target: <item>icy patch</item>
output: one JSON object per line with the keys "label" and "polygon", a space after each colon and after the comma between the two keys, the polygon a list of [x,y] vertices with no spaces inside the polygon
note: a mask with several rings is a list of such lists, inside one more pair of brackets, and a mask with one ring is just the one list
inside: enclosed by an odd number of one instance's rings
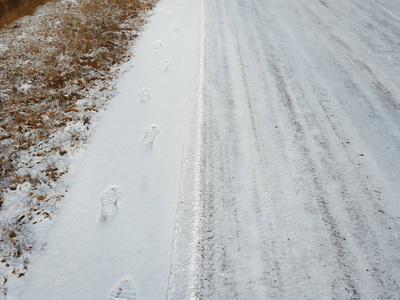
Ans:
{"label": "icy patch", "polygon": [[138,93],[140,102],[149,102],[151,99],[151,93],[150,89],[146,88],[141,88],[143,89],[140,89]]}
{"label": "icy patch", "polygon": [[169,67],[172,64],[168,61],[170,60],[164,59],[166,60],[161,61],[158,67],[158,69],[163,71],[167,72]]}
{"label": "icy patch", "polygon": [[144,134],[139,141],[141,145],[152,144],[157,135],[161,132],[160,131],[159,127],[155,124],[151,124],[144,129]]}
{"label": "icy patch", "polygon": [[157,40],[153,42],[153,45],[155,49],[159,49],[159,48],[163,47],[163,43],[162,40]]}
{"label": "icy patch", "polygon": [[131,280],[127,279],[128,278],[124,278],[120,280],[120,281],[111,291],[109,298],[109,300],[123,300],[121,299],[128,300],[135,300],[136,298],[136,290],[134,285]]}
{"label": "icy patch", "polygon": [[117,202],[121,195],[120,187],[116,186],[108,186],[102,193],[100,197],[101,207],[101,212],[100,221],[108,223],[113,221],[117,215],[119,210],[118,209]]}

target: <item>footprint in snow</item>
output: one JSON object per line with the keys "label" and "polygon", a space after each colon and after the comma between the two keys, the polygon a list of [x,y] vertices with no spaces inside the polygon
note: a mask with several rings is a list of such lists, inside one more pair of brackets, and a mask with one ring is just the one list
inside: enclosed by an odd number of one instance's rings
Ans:
{"label": "footprint in snow", "polygon": [[181,6],[185,5],[184,4],[184,1],[182,0],[178,0],[176,3],[176,5]]}
{"label": "footprint in snow", "polygon": [[173,17],[175,15],[175,11],[171,9],[172,10],[170,10],[166,13],[171,17]]}
{"label": "footprint in snow", "polygon": [[171,30],[176,32],[179,31],[180,27],[180,24],[176,23],[171,26]]}
{"label": "footprint in snow", "polygon": [[140,102],[145,103],[145,102],[149,102],[152,98],[151,97],[151,93],[150,89],[146,88],[143,88],[138,91],[138,93]]}
{"label": "footprint in snow", "polygon": [[172,64],[168,61],[170,60],[164,59],[166,60],[161,61],[158,67],[159,70],[167,72],[169,67]]}
{"label": "footprint in snow", "polygon": [[156,137],[160,132],[160,131],[159,127],[155,124],[151,124],[144,129],[144,134],[140,139],[139,141],[141,145],[144,145],[149,153],[152,149],[154,140]]}
{"label": "footprint in snow", "polygon": [[101,208],[100,219],[102,222],[109,223],[113,221],[117,215],[119,211],[118,209],[117,202],[121,195],[120,187],[116,186],[108,186],[102,193],[100,197]]}
{"label": "footprint in snow", "polygon": [[153,45],[155,49],[159,49],[159,48],[163,47],[163,43],[162,40],[157,40],[153,42]]}
{"label": "footprint in snow", "polygon": [[130,280],[126,278],[122,278],[117,285],[114,286],[111,291],[109,296],[109,300],[135,300],[137,296],[135,287],[131,280]]}

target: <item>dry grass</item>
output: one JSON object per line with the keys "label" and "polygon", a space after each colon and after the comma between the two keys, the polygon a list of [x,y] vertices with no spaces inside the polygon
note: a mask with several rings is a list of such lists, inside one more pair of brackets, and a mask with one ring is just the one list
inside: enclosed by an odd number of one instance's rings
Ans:
{"label": "dry grass", "polygon": [[[68,162],[64,159],[70,151],[83,143],[88,136],[89,128],[97,113],[106,103],[102,95],[111,95],[106,91],[110,86],[109,81],[115,77],[114,68],[128,58],[130,46],[145,22],[146,12],[154,7],[157,0],[77,0],[50,3],[40,8],[36,15],[16,22],[0,31],[0,205],[7,216],[6,220],[0,218],[0,262],[18,277],[26,272],[26,262],[34,246],[34,240],[29,234],[31,225],[46,219],[51,219],[57,206],[57,202],[64,196],[62,191],[48,192],[57,188],[57,184],[68,170]],[[14,199],[19,196],[17,214],[5,211],[14,205],[10,199]],[[2,281],[8,281],[6,274]]]}
{"label": "dry grass", "polygon": [[34,13],[37,7],[46,3],[53,0],[0,0],[0,29],[12,23],[18,19],[24,16]]}
{"label": "dry grass", "polygon": [[[1,149],[0,166],[0,173],[4,182],[12,189],[25,180],[29,180],[34,186],[37,180],[16,175],[18,158],[21,151],[34,150],[36,146],[64,127],[71,121],[82,121],[84,125],[91,122],[76,106],[76,102],[86,96],[87,92],[92,86],[113,76],[109,71],[116,64],[124,60],[127,56],[129,43],[135,36],[135,32],[145,23],[140,14],[144,11],[152,8],[154,2],[141,2],[133,0],[79,0],[79,4],[71,5],[67,14],[61,13],[48,15],[38,27],[33,28],[31,33],[16,29],[8,31],[10,42],[6,51],[0,54],[0,145]],[[85,107],[85,111],[96,110],[96,102],[91,106]],[[60,155],[65,151],[57,145]],[[130,18],[136,22],[127,22]],[[43,153],[35,153],[40,157]]]}

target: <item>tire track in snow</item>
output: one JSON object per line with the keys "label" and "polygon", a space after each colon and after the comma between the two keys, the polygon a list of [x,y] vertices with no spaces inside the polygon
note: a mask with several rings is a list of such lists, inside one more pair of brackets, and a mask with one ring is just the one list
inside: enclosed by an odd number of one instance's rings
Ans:
{"label": "tire track in snow", "polygon": [[[283,100],[296,133],[297,148],[300,152],[305,164],[306,172],[311,175],[313,189],[316,195],[315,196],[323,220],[327,229],[330,233],[331,240],[336,252],[336,257],[339,268],[343,270],[344,276],[345,289],[352,295],[352,299],[359,299],[358,295],[358,289],[352,275],[354,271],[351,266],[351,259],[349,256],[345,238],[338,228],[337,222],[331,212],[329,200],[325,198],[326,193],[316,171],[317,168],[314,161],[307,144],[303,142],[307,140],[305,136],[304,129],[298,115],[293,106],[293,99],[290,97],[286,83],[278,67],[272,62],[276,59],[272,57],[270,66],[277,81],[277,85]],[[333,283],[334,285],[338,283]]]}
{"label": "tire track in snow", "polygon": [[199,13],[197,23],[200,26],[195,31],[200,38],[193,45],[194,50],[188,99],[188,109],[186,122],[185,141],[182,161],[179,198],[174,235],[169,281],[167,295],[167,299],[194,299],[195,297],[193,286],[197,284],[198,279],[195,271],[195,267],[198,263],[199,258],[196,248],[198,237],[198,228],[200,221],[200,201],[202,194],[201,187],[204,181],[202,175],[205,165],[203,158],[205,144],[204,137],[204,97],[203,93],[204,83],[204,43],[205,39],[204,34],[204,3],[202,0],[199,4]]}
{"label": "tire track in snow", "polygon": [[[208,146],[209,148],[207,159],[210,165],[215,166],[221,170],[230,166],[232,170],[240,162],[232,159],[240,155],[242,159],[247,159],[251,166],[248,172],[244,172],[251,182],[242,193],[247,195],[250,200],[251,206],[248,210],[246,218],[254,220],[253,227],[238,225],[237,243],[243,245],[230,253],[232,260],[237,262],[238,274],[231,280],[235,280],[239,283],[241,293],[237,294],[236,298],[259,298],[264,296],[275,297],[279,287],[277,283],[279,276],[279,263],[270,259],[274,251],[273,243],[264,238],[267,230],[271,236],[273,229],[266,226],[264,220],[265,214],[260,203],[261,172],[256,166],[261,159],[257,136],[248,86],[236,33],[226,2],[213,2],[216,14],[215,19],[224,20],[224,15],[226,21],[219,24],[209,24],[210,28],[220,28],[220,47],[216,52],[227,56],[226,60],[221,56],[220,72],[225,81],[215,84],[219,87],[219,92],[226,91],[217,100],[222,102],[221,106],[210,103],[209,108],[213,105],[217,107],[214,111],[209,109],[208,114],[217,118],[224,114],[233,119],[237,123],[241,122],[245,127],[246,136],[235,130],[229,130],[230,135],[237,136],[248,149],[247,153],[240,152],[234,155],[230,155],[230,159],[218,159],[218,152],[211,150],[212,146]],[[253,246],[251,258],[247,257],[237,258],[243,255],[241,251],[245,243],[239,233],[246,231],[250,236],[252,231],[258,235],[250,241]],[[205,295],[205,298],[216,297],[220,298],[231,297],[230,290],[231,282],[224,285],[213,284],[212,294]],[[219,197],[219,201],[243,201],[238,197],[231,196],[226,199],[224,195],[230,195],[241,194],[240,190],[225,188]],[[234,127],[227,121],[221,125],[211,120],[206,126],[211,130],[210,139],[212,140],[213,133],[218,132],[222,133],[225,126]],[[245,119],[235,119],[234,111],[226,109],[236,106],[246,111]],[[211,141],[208,145],[217,142],[228,149],[235,146],[235,139],[229,141],[222,139]],[[247,283],[239,278],[246,276],[243,269],[247,269],[252,273],[260,272],[254,279]],[[215,216],[221,222],[230,223],[221,213]],[[222,175],[216,176],[216,181],[227,183]],[[208,257],[213,265],[221,263],[213,257]],[[240,180],[235,179],[233,185],[240,186]],[[239,86],[231,86],[230,82],[240,82]],[[234,93],[240,94],[240,98],[235,99]],[[210,59],[210,65],[219,63]],[[224,103],[225,99],[230,99],[232,103]],[[217,173],[211,170],[205,171],[209,174]],[[254,265],[261,266],[261,270],[257,270]],[[217,97],[213,93],[210,98]],[[238,173],[237,168],[232,174]],[[242,158],[248,154],[249,158]],[[258,288],[262,286],[271,288]],[[251,262],[256,259],[257,263]]]}
{"label": "tire track in snow", "polygon": [[[323,213],[327,228],[331,230],[331,236],[334,240],[333,243],[337,248],[337,258],[342,269],[344,269],[345,277],[347,277],[347,289],[356,296],[357,293],[354,282],[351,278],[351,270],[348,270],[348,266],[350,265],[343,256],[345,247],[343,244],[344,239],[337,228],[335,220],[330,214],[328,204],[322,196],[317,196],[322,214]],[[300,144],[304,139],[304,133],[292,104],[291,105],[292,100],[289,95],[285,86],[285,83],[276,65],[272,63],[270,66],[273,70],[273,74],[277,81],[277,86],[288,111],[294,128],[297,135],[296,139]],[[254,185],[255,195],[252,195],[255,211],[257,212],[255,216],[258,224],[262,224],[261,219],[265,217],[265,212],[260,210],[260,201],[257,190],[261,185]],[[272,275],[271,272],[277,271],[276,275],[279,274],[279,265],[275,263],[274,267],[270,266],[271,262],[267,258],[266,262],[268,266],[264,267],[265,273],[269,275],[264,277],[265,282]],[[302,152],[303,152],[304,159],[309,165],[312,161],[307,153],[310,151],[303,144]],[[315,175],[313,179],[315,191],[321,189],[321,184]],[[250,107],[248,113],[252,121],[253,130],[255,131],[253,113]],[[244,74],[243,64],[239,53],[238,58],[239,58],[240,70],[241,74]],[[264,226],[259,226],[256,230],[263,236]],[[308,167],[308,173],[315,173],[313,164]],[[255,139],[249,143],[257,146],[257,140],[255,132],[254,133]],[[250,97],[247,89],[246,98],[250,105]],[[271,288],[279,288],[279,286],[275,286],[270,283]],[[255,152],[259,155],[260,151],[258,147]],[[264,253],[264,256],[269,258],[271,256]],[[255,164],[250,167],[256,170]],[[276,293],[268,296],[276,297]],[[236,47],[236,52],[239,52],[238,45]],[[270,60],[272,62],[276,59],[272,57]],[[235,37],[235,33],[233,29],[232,35]],[[253,175],[253,180],[256,180],[254,173]],[[244,80],[244,86],[246,86],[246,80]],[[323,195],[324,191],[319,194]]]}
{"label": "tire track in snow", "polygon": [[400,18],[392,12],[386,8],[378,2],[376,0],[372,0],[373,4],[374,3],[387,13],[397,20],[400,21]]}
{"label": "tire track in snow", "polygon": [[[387,285],[390,284],[392,290],[398,290],[398,283],[393,279],[392,274],[387,273],[388,270],[387,265],[383,266],[376,260],[386,248],[381,245],[387,242],[384,238],[380,238],[382,230],[389,239],[394,241],[393,234],[386,229],[397,228],[396,232],[399,227],[395,220],[389,215],[380,218],[379,222],[371,222],[373,215],[366,213],[359,203],[353,201],[351,202],[347,199],[352,188],[346,185],[345,180],[341,180],[342,200],[347,206],[347,210],[352,219],[355,226],[353,234],[360,244],[368,248],[370,253],[367,258],[369,265],[374,266],[370,271],[375,279],[375,283],[381,286],[380,298],[388,299],[392,297]],[[353,167],[354,172],[359,175],[360,187],[361,191],[375,211],[375,214],[385,214],[385,209],[375,199],[379,199],[371,188],[374,184],[368,179],[363,179],[365,176],[357,169],[356,164],[349,154],[346,148],[344,148],[348,156],[348,160]],[[366,70],[375,80],[376,76],[365,63],[360,63],[359,59],[354,57],[354,51],[351,51],[349,46],[345,45],[348,51],[348,55],[358,66],[362,71]],[[379,97],[382,98],[382,93],[387,100],[388,93],[391,99],[389,103],[396,103],[394,97],[389,93],[382,91],[381,84],[378,80],[378,84],[373,84],[375,89],[377,87]],[[327,113],[328,120],[339,138],[340,138],[338,129]],[[343,174],[336,174],[339,180],[342,177],[348,177]],[[388,247],[398,247],[398,245],[393,244]],[[376,228],[373,228],[369,225],[373,223]],[[359,88],[356,84],[351,88]],[[326,30],[327,26],[320,26]],[[342,141],[350,139],[342,139]],[[346,74],[350,77],[352,75]],[[326,167],[329,168],[328,164]]]}
{"label": "tire track in snow", "polygon": [[303,6],[309,11],[309,15],[317,21],[321,28],[325,29],[325,31],[336,43],[340,45],[342,49],[351,60],[358,65],[358,67],[367,73],[371,77],[372,81],[372,85],[375,89],[375,91],[379,97],[395,110],[400,111],[400,104],[390,91],[377,77],[368,64],[355,55],[353,49],[336,33],[332,29],[319,15],[319,14],[312,9],[308,4]]}
{"label": "tire track in snow", "polygon": [[[231,9],[227,1],[223,0],[224,7],[230,29],[239,66],[239,70],[242,75],[241,84],[242,82],[246,103],[247,101],[247,113],[250,130],[248,145],[252,148],[249,154],[252,161],[252,172],[251,176],[253,181],[252,194],[253,204],[253,212],[256,224],[255,230],[258,234],[258,243],[257,250],[259,251],[262,267],[260,280],[266,286],[271,287],[264,292],[266,297],[277,298],[281,297],[281,288],[280,284],[282,280],[280,273],[280,264],[278,260],[273,258],[278,257],[275,245],[276,238],[274,226],[276,226],[271,218],[266,218],[268,211],[273,215],[277,215],[275,211],[271,213],[274,209],[274,206],[267,208],[262,205],[263,195],[270,193],[265,185],[267,178],[263,175],[263,171],[259,166],[264,160],[259,139],[259,135],[256,124],[253,103],[254,99],[251,95],[241,51],[239,43],[237,31],[231,15]],[[268,235],[269,239],[263,238]],[[270,168],[267,164],[265,167]]]}
{"label": "tire track in snow", "polygon": [[[254,298],[255,292],[252,282],[251,282],[238,291],[232,291],[232,284],[239,279],[235,278],[220,280],[215,280],[214,273],[222,272],[229,273],[228,266],[232,267],[233,264],[228,262],[238,260],[236,252],[240,252],[245,243],[240,236],[240,232],[247,228],[236,229],[235,236],[231,236],[227,239],[238,240],[235,244],[239,245],[230,255],[228,259],[223,246],[214,242],[214,232],[217,227],[216,223],[223,221],[228,221],[223,217],[227,210],[234,212],[233,220],[228,222],[229,227],[233,223],[238,223],[238,216],[234,216],[237,211],[234,203],[238,200],[229,196],[230,180],[235,181],[229,170],[229,165],[235,169],[236,162],[228,161],[219,155],[224,152],[225,157],[234,157],[239,155],[235,152],[235,148],[238,132],[235,132],[235,124],[228,121],[233,115],[232,108],[235,104],[232,98],[234,98],[230,91],[232,88],[229,84],[230,80],[228,79],[225,88],[226,93],[221,98],[228,103],[221,105],[228,108],[225,112],[227,119],[227,123],[231,123],[228,127],[228,136],[234,137],[231,141],[218,141],[218,131],[224,131],[224,126],[218,125],[218,119],[207,118],[204,132],[206,139],[204,142],[208,147],[205,154],[205,162],[209,161],[208,168],[207,172],[207,162],[204,172],[213,179],[213,174],[217,174],[215,180],[207,180],[203,183],[204,195],[202,192],[203,200],[200,233],[204,235],[199,240],[200,245],[197,250],[202,259],[196,266],[200,275],[196,275],[201,279],[193,287],[196,292],[196,297],[239,297],[241,293]],[[273,266],[269,266],[270,263],[267,251],[272,249],[271,245],[263,244],[254,247],[259,249],[264,254],[257,258],[264,267],[262,272],[264,275],[259,274],[254,278],[263,277],[264,284],[273,284],[276,280],[271,279],[271,272],[275,272],[277,264],[273,262]],[[263,231],[266,227],[262,219],[263,214],[261,210],[258,187],[256,184],[252,183],[250,190],[252,201],[253,209],[249,212],[256,219],[255,232]],[[233,37],[233,45],[236,51],[232,54],[234,63],[239,65],[239,72],[243,86],[241,88],[240,92],[247,100],[241,107],[251,111],[251,106],[249,93],[243,71],[243,63],[240,56],[240,51]],[[254,139],[244,143],[251,147],[257,144],[254,121],[252,118],[252,113],[248,113],[249,117],[247,131],[251,133],[250,138]],[[221,189],[221,186],[216,187],[214,182],[221,182],[228,185],[228,190],[225,186],[225,192],[226,196],[219,194],[217,200],[220,203],[214,204],[214,193],[216,189]],[[209,115],[222,115],[217,108],[215,112],[212,109],[213,103],[210,101],[206,101],[205,106]],[[224,74],[221,78],[229,78],[233,70],[229,70],[229,64],[233,61],[227,61],[224,66]],[[230,50],[228,44],[221,43],[221,49],[220,53],[225,53]],[[221,144],[219,151],[213,149],[214,142]],[[236,262],[239,268],[244,268],[247,264],[243,261],[239,263]],[[230,26],[229,29],[230,35],[235,35],[234,27]],[[256,181],[256,175],[254,172],[249,176],[252,181]],[[229,12],[224,7],[218,9],[225,9],[218,14],[226,14]],[[256,149],[252,149],[253,156],[257,155],[253,154],[260,151]],[[254,161],[259,160],[259,157],[253,158],[252,164],[255,165]],[[247,257],[240,259],[250,260],[249,255],[243,254]],[[223,31],[224,26],[220,23],[219,29]],[[227,35],[224,31],[219,35],[223,37]],[[229,236],[229,228],[224,232]],[[220,170],[220,172],[213,171],[214,168]],[[215,6],[222,5],[219,3],[214,3]],[[230,185],[240,184],[235,182]],[[258,297],[263,296],[259,292]],[[218,255],[219,259],[214,258]],[[241,120],[235,120],[237,123]]]}
{"label": "tire track in snow", "polygon": [[[229,161],[224,160],[222,153],[227,154],[225,157],[235,156],[235,149],[229,148],[229,145],[236,145],[235,139],[227,144],[219,143],[218,138],[218,130],[225,130],[218,125],[219,119],[205,117],[202,134],[203,134],[202,143],[208,146],[200,159],[203,163],[202,180],[200,184],[201,192],[201,199],[200,216],[201,222],[195,230],[198,234],[196,240],[197,241],[196,252],[200,258],[193,266],[195,269],[194,277],[196,278],[192,286],[188,287],[191,289],[190,294],[197,298],[221,297],[228,296],[236,298],[244,291],[235,288],[235,283],[238,278],[229,278],[230,274],[235,274],[234,267],[235,267],[233,255],[228,256],[223,245],[218,240],[229,242],[236,244],[234,251],[239,251],[243,246],[238,242],[240,233],[237,228],[231,235],[229,227],[222,232],[217,230],[221,220],[221,215],[233,213],[229,226],[238,222],[236,214],[238,210],[235,204],[236,199],[232,199],[229,194],[220,198],[221,194],[220,190],[224,188],[219,184],[222,180],[223,184],[232,185],[229,180],[234,179],[233,175],[229,169]],[[229,108],[225,118],[229,119],[232,114],[232,109],[233,103],[231,100],[232,95],[228,94],[226,106]],[[204,104],[204,108],[209,115],[213,116],[212,102],[205,100]],[[231,122],[229,130],[231,132],[230,136],[234,139],[237,134],[234,131],[235,124]],[[168,298],[181,299],[178,295],[179,293],[175,292],[172,297],[171,293]],[[219,148],[214,150],[212,146],[214,142],[221,144]],[[170,285],[181,285],[181,282],[174,281],[170,281]],[[178,210],[178,227],[179,225],[179,217],[183,213]],[[230,93],[230,89],[228,85],[226,92]],[[205,87],[205,91],[206,96],[210,96],[207,92]],[[217,177],[212,181],[214,173]],[[214,198],[214,193],[217,195],[216,200]],[[229,71],[224,72],[229,76]],[[222,224],[222,228],[228,225]],[[173,269],[171,273],[175,276]],[[218,28],[222,30],[223,26]],[[213,171],[214,168],[219,171]],[[211,178],[205,178],[207,175]],[[253,295],[252,291],[248,292]],[[182,298],[185,298],[182,293]]]}

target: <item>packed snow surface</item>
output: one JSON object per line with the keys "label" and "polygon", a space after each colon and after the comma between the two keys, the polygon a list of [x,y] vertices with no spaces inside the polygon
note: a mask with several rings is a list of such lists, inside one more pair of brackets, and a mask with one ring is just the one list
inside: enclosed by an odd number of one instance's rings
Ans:
{"label": "packed snow surface", "polygon": [[73,180],[58,217],[50,224],[38,225],[37,234],[48,244],[32,261],[27,276],[9,287],[10,299],[116,299],[121,296],[134,299],[400,299],[400,75],[400,4],[394,0],[306,0],[248,0],[163,0],[159,5],[135,51],[134,68],[121,79],[118,96],[112,101],[97,128],[84,155],[75,160]]}

